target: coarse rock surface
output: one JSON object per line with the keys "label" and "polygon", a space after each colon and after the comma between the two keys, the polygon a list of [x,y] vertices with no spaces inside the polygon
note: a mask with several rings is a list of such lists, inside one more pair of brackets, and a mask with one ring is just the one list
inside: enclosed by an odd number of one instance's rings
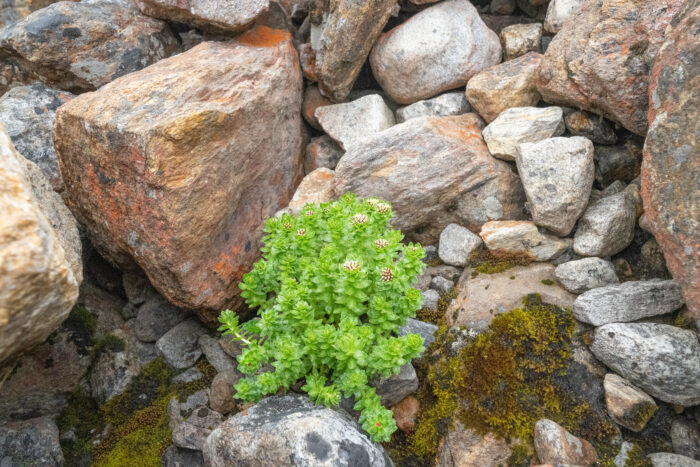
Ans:
{"label": "coarse rock surface", "polygon": [[446,264],[465,267],[471,255],[482,243],[481,238],[467,229],[457,224],[450,224],[440,234],[438,254],[441,260]]}
{"label": "coarse rock surface", "polygon": [[143,14],[152,17],[185,24],[202,29],[217,32],[240,32],[253,24],[257,18],[268,11],[269,0],[159,0],[133,0]]}
{"label": "coarse rock surface", "polygon": [[455,427],[447,433],[440,448],[437,463],[437,467],[452,467],[486,465],[490,466],[505,465],[512,452],[506,441],[492,434],[482,435],[471,429],[463,427],[461,423],[455,421]]}
{"label": "coarse rock surface", "polygon": [[697,143],[700,126],[700,66],[699,60],[687,58],[700,56],[700,43],[697,39],[697,31],[700,26],[700,7],[694,2],[688,2],[688,12],[676,26],[661,50],[651,71],[650,86],[649,132],[644,147],[644,160],[642,170],[642,194],[645,212],[651,230],[664,253],[668,269],[682,288],[687,305],[695,319],[700,319],[700,187],[697,175],[700,171]]}
{"label": "coarse rock surface", "polygon": [[500,62],[502,53],[498,36],[483,23],[475,7],[466,0],[446,0],[423,10],[395,28],[382,35],[377,41],[370,56],[370,62],[374,76],[381,86],[394,101],[401,104],[408,104],[434,96],[444,91],[462,87],[477,73]]}
{"label": "coarse rock surface", "polygon": [[310,85],[305,88],[302,106],[302,114],[309,125],[318,130],[322,130],[322,128],[315,116],[315,111],[320,107],[333,104],[332,102],[323,96],[320,92],[317,85]]}
{"label": "coarse rock surface", "polygon": [[598,359],[611,369],[652,396],[670,403],[685,406],[697,405],[700,401],[700,346],[696,332],[664,324],[646,323],[610,323],[596,329],[590,349]]}
{"label": "coarse rock surface", "polygon": [[205,334],[199,337],[198,344],[204,355],[208,363],[220,373],[225,372],[235,372],[237,369],[238,363],[223,350],[219,340]]}
{"label": "coarse rock surface", "polygon": [[595,288],[584,293],[578,297],[574,303],[573,310],[574,314],[578,320],[596,326],[616,322],[628,322],[672,312],[683,306],[683,300],[680,288],[674,280],[649,280],[647,281],[632,281]]}
{"label": "coarse rock surface", "polygon": [[401,123],[410,119],[425,116],[445,116],[460,115],[470,111],[470,107],[465,95],[463,92],[449,92],[433,98],[419,101],[407,106],[401,107],[396,110],[396,122]]}
{"label": "coarse rock surface", "polygon": [[629,138],[622,144],[611,146],[596,146],[594,156],[596,164],[596,181],[603,186],[611,185],[615,180],[619,180],[629,183],[640,175],[640,171],[642,159],[642,143],[641,139],[635,136],[634,138]]}
{"label": "coarse rock surface", "polygon": [[411,333],[418,334],[422,337],[426,348],[435,340],[435,334],[439,328],[436,325],[415,319],[407,317],[405,325],[399,328],[399,335],[402,336]]}
{"label": "coarse rock surface", "polygon": [[516,159],[518,169],[530,207],[533,221],[559,235],[565,236],[569,234],[586,207],[594,178],[593,144],[585,137],[555,137],[538,142],[521,144]]}
{"label": "coarse rock surface", "polygon": [[570,248],[570,241],[564,240],[547,233],[541,233],[532,221],[492,221],[485,224],[479,234],[489,250],[497,252],[516,253],[523,253],[529,255],[536,261],[546,261],[556,258]]}
{"label": "coarse rock surface", "polygon": [[622,2],[615,0],[593,0],[584,3],[580,11],[572,21],[566,22],[549,46],[538,71],[537,88],[546,102],[592,111],[619,123],[627,129],[643,137],[647,130],[648,88],[649,72],[657,52],[664,39],[664,33],[670,21],[685,2],[681,0],[646,0],[635,2]]}
{"label": "coarse rock surface", "polygon": [[345,152],[342,149],[329,135],[323,135],[312,139],[306,147],[304,165],[304,171],[307,175],[319,168],[335,169],[338,162]]}
{"label": "coarse rock surface", "polygon": [[613,255],[628,247],[633,240],[636,221],[636,210],[634,202],[627,192],[620,192],[603,198],[589,205],[579,222],[574,238],[573,248],[576,253],[582,256],[592,256],[605,257]]}
{"label": "coarse rock surface", "polygon": [[430,288],[439,292],[439,294],[443,295],[447,293],[455,286],[453,281],[440,276],[436,276],[431,279]]}
{"label": "coarse rock surface", "polygon": [[691,458],[677,454],[664,452],[662,452],[649,454],[647,457],[653,467],[700,467],[700,462]]}
{"label": "coarse rock surface", "polygon": [[136,318],[132,326],[135,336],[143,342],[155,342],[165,333],[185,319],[186,315],[182,310],[176,307],[159,295],[154,295],[141,305],[138,309]]}
{"label": "coarse rock surface", "polygon": [[223,422],[222,415],[206,407],[202,407],[193,411],[191,415],[184,421],[176,425],[172,431],[172,439],[174,445],[181,448],[201,451],[207,438],[215,428]]}
{"label": "coarse rock surface", "polygon": [[402,365],[398,374],[393,374],[388,377],[379,377],[374,385],[377,393],[381,399],[381,403],[386,407],[391,407],[403,399],[417,390],[418,386],[418,380],[416,372],[411,363],[407,363]]}
{"label": "coarse rock surface", "polygon": [[438,291],[431,289],[427,290],[422,290],[421,293],[422,299],[423,299],[421,307],[427,310],[437,310],[438,302],[440,298],[440,295]]}
{"label": "coarse rock surface", "polygon": [[198,347],[198,340],[201,335],[205,334],[206,330],[194,319],[187,319],[174,327],[157,340],[156,345],[158,352],[163,358],[167,364],[177,369],[182,369],[187,368],[195,364],[202,354],[202,350]]}
{"label": "coarse rock surface", "polygon": [[596,144],[613,145],[617,143],[617,136],[610,124],[601,116],[585,111],[579,110],[567,113],[564,119],[567,130],[573,135],[586,137]]}
{"label": "coarse rock surface", "polygon": [[222,308],[236,309],[242,302],[236,284],[259,256],[262,222],[289,201],[302,173],[303,141],[301,133],[301,74],[289,33],[259,26],[228,42],[205,42],[188,51],[118,80],[95,92],[76,97],[58,109],[53,137],[66,187],[69,206],[88,231],[93,244],[107,260],[127,271],[140,265],[156,289],[172,303],[184,309],[197,309],[205,320],[214,320]]}
{"label": "coarse rock surface", "polygon": [[340,145],[342,149],[346,150],[351,146],[371,138],[375,134],[390,127],[395,123],[394,114],[379,94],[371,94],[350,102],[323,106],[316,109],[315,116],[323,130]]}
{"label": "coarse rock surface", "polygon": [[495,157],[508,161],[514,161],[521,143],[534,143],[550,138],[560,136],[565,132],[562,108],[554,106],[545,108],[527,107],[514,107],[505,110],[483,130],[483,136],[491,154]]}
{"label": "coarse rock surface", "polygon": [[162,461],[162,467],[205,467],[204,460],[201,451],[177,448],[176,446],[171,446],[163,452]]}
{"label": "coarse rock surface", "polygon": [[[102,350],[92,365],[90,376],[90,389],[92,397],[101,405],[117,395],[121,394],[138,374],[141,368],[135,346],[122,337],[123,347],[114,349],[106,348]],[[115,334],[119,339],[124,334],[116,330]]]}
{"label": "coarse rock surface", "polygon": [[0,454],[3,467],[25,466],[60,467],[64,466],[64,459],[59,440],[59,431],[55,423],[48,417],[41,417],[24,421],[11,423],[0,427]]}
{"label": "coarse rock surface", "polygon": [[563,308],[571,308],[575,297],[554,282],[554,266],[547,263],[537,263],[527,266],[517,266],[500,273],[490,274],[479,274],[475,277],[471,277],[471,271],[467,269],[456,286],[458,294],[455,300],[451,302],[445,314],[445,318],[450,326],[465,326],[478,331],[484,330],[489,326],[495,315],[509,311],[522,306],[522,299],[529,294],[540,294],[544,302],[553,304]]}
{"label": "coarse rock surface", "polygon": [[41,83],[35,83],[29,86],[22,86],[11,89],[0,98],[0,119],[18,152],[27,159],[38,165],[55,191],[59,192],[63,191],[63,182],[58,167],[57,157],[53,147],[52,130],[56,109],[74,96],[71,93],[48,87]]}
{"label": "coarse rock surface", "polygon": [[555,270],[555,276],[565,289],[572,293],[581,294],[587,291],[613,284],[619,283],[614,266],[611,262],[597,257],[590,257],[566,262],[557,266]]}
{"label": "coarse rock surface", "polygon": [[534,442],[537,455],[540,462],[556,464],[564,464],[584,466],[590,466],[597,462],[598,458],[597,454],[591,443],[585,440],[574,436],[557,423],[547,419],[541,419],[535,424],[534,435]]}
{"label": "coarse rock surface", "polygon": [[608,412],[612,419],[617,423],[632,431],[637,432],[641,431],[654,414],[657,409],[656,403],[651,397],[621,377],[613,373],[607,373],[604,379],[605,399]]}
{"label": "coarse rock surface", "polygon": [[301,395],[292,394],[284,396],[268,397],[252,407],[231,417],[213,431],[205,443],[203,451],[206,464],[212,467],[222,467],[237,463],[247,465],[280,465],[303,466],[307,465],[352,466],[367,466],[380,467],[392,465],[381,446],[371,443],[347,414],[316,405]]}
{"label": "coarse rock surface", "polygon": [[293,196],[288,208],[291,212],[295,214],[301,211],[305,204],[319,204],[329,202],[333,197],[335,174],[333,170],[325,168],[318,168],[304,177]]}
{"label": "coarse rock surface", "polygon": [[104,2],[90,5],[79,2],[61,1],[33,13],[21,21],[0,31],[0,74],[2,78],[1,92],[9,86],[39,81],[55,87],[73,92],[93,90],[119,77],[141,69],[179,51],[179,43],[166,23],[142,15],[134,10],[115,3]]}
{"label": "coarse rock surface", "polygon": [[82,279],[81,246],[75,220],[37,166],[24,158],[16,151],[4,127],[0,125],[0,234],[0,362],[25,349],[42,342],[56,329],[67,316],[78,297],[78,288]]}
{"label": "coarse rock surface", "polygon": [[487,122],[491,122],[506,109],[514,107],[527,107],[536,105],[540,100],[541,96],[536,87],[535,82],[538,68],[542,60],[542,55],[534,52],[530,52],[522,56],[504,63],[488,68],[471,78],[466,87],[466,96],[473,109],[479,113]]}
{"label": "coarse rock surface", "polygon": [[508,61],[526,54],[529,52],[540,52],[542,33],[542,24],[538,23],[532,23],[528,24],[518,24],[507,26],[501,30],[499,35],[504,53],[504,60]]}
{"label": "coarse rock surface", "polygon": [[226,371],[217,373],[212,382],[209,394],[209,406],[214,410],[222,414],[227,414],[235,410],[237,403],[234,397],[236,391],[234,387],[239,381],[241,377],[240,373],[233,371]]}
{"label": "coarse rock surface", "polygon": [[460,116],[416,118],[390,128],[355,146],[344,155],[336,167],[335,195],[352,192],[360,196],[377,196],[390,202],[397,216],[392,223],[408,235],[412,234],[424,244],[434,244],[443,228],[452,223],[460,224],[472,231],[479,231],[482,224],[490,220],[523,218],[524,193],[517,177],[505,163],[495,159],[490,155],[481,135],[483,123],[474,113]]}
{"label": "coarse rock surface", "polygon": [[151,299],[157,295],[157,293],[153,288],[145,275],[141,273],[124,273],[122,276],[122,286],[127,299],[131,304],[140,305]]}
{"label": "coarse rock surface", "polygon": [[696,459],[700,456],[700,427],[696,420],[680,419],[675,419],[671,425],[670,435],[674,452],[682,455]]}
{"label": "coarse rock surface", "polygon": [[551,0],[548,5],[544,25],[545,31],[555,34],[561,30],[564,24],[570,17],[574,17],[578,14],[585,2],[584,0]]}
{"label": "coarse rock surface", "polygon": [[310,14],[312,61],[313,80],[317,81],[321,93],[334,102],[342,102],[349,94],[372,48],[390,17],[397,3],[396,0],[350,0],[340,1],[316,2]]}

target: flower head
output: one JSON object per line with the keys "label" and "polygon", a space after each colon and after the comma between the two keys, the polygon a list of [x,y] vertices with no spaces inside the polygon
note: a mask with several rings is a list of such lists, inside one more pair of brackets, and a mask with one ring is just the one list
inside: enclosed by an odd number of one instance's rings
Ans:
{"label": "flower head", "polygon": [[379,248],[382,249],[388,246],[388,242],[386,239],[380,238],[374,242],[374,245]]}
{"label": "flower head", "polygon": [[368,216],[364,214],[358,214],[360,213],[353,215],[352,221],[353,223],[358,224],[365,224],[368,220]]}
{"label": "flower head", "polygon": [[353,271],[357,271],[361,269],[360,265],[357,261],[351,260],[347,260],[343,265],[343,266],[346,270]]}
{"label": "flower head", "polygon": [[305,216],[309,217],[314,215],[315,213],[314,211],[309,209],[305,212]]}
{"label": "flower head", "polygon": [[289,222],[285,222],[283,225],[284,229],[291,229],[292,226],[291,225]]}
{"label": "flower head", "polygon": [[390,207],[387,203],[378,203],[375,209],[380,213],[385,213],[389,211]]}
{"label": "flower head", "polygon": [[393,280],[393,274],[392,270],[388,267],[381,269],[381,281],[384,282],[389,282]]}
{"label": "flower head", "polygon": [[297,231],[297,235],[300,236],[305,236],[306,234],[306,230],[302,228]]}

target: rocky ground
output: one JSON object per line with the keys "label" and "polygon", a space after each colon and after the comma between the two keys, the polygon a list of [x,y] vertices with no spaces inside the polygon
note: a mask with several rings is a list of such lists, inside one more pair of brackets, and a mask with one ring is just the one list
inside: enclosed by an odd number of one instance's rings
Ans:
{"label": "rocky ground", "polygon": [[[700,2],[694,0],[226,0],[0,0],[0,466],[355,465],[700,467],[700,115]],[[359,426],[350,400],[336,410],[317,406],[293,391],[246,405],[233,398],[240,347],[215,332],[217,314],[226,307],[250,317],[236,284],[260,256],[263,220],[281,212],[298,213],[305,203],[327,202],[349,192],[388,200],[397,214],[392,225],[426,247],[425,270],[414,285],[423,294],[423,308],[400,331],[422,334],[428,349],[398,374],[372,382],[400,428],[388,444],[373,444]]]}

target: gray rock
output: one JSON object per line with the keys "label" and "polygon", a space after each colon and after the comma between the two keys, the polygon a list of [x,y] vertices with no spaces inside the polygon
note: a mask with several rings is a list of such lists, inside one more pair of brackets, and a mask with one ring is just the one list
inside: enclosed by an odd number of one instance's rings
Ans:
{"label": "gray rock", "polygon": [[567,114],[564,119],[566,127],[572,135],[586,137],[596,144],[613,145],[617,143],[617,136],[612,127],[603,117],[583,110],[576,110]]}
{"label": "gray rock", "polygon": [[237,407],[237,403],[234,397],[236,391],[234,387],[239,381],[242,375],[236,371],[219,372],[214,378],[210,387],[209,396],[209,405],[211,409],[223,414],[227,414],[231,412]]}
{"label": "gray rock", "polygon": [[563,263],[557,266],[555,270],[555,275],[557,279],[569,292],[573,293],[580,294],[593,289],[619,283],[614,266],[610,261],[595,257],[589,257]]}
{"label": "gray rock", "polygon": [[133,326],[135,335],[143,342],[152,342],[156,341],[169,330],[185,319],[185,313],[180,309],[176,307],[159,295],[155,295],[150,298],[139,308],[136,319]]}
{"label": "gray rock", "polygon": [[608,373],[604,379],[604,383],[605,397],[608,413],[615,422],[634,432],[639,432],[644,428],[655,412],[657,408],[656,404],[651,397],[624,379],[613,373]]}
{"label": "gray rock", "polygon": [[195,319],[189,319],[182,322],[160,337],[156,343],[156,347],[160,355],[162,355],[167,364],[175,368],[180,369],[186,368],[192,366],[201,356],[202,352],[197,343],[200,336],[207,332]]}
{"label": "gray rock", "polygon": [[698,461],[688,457],[671,453],[659,452],[661,453],[652,453],[647,456],[653,467],[700,467],[700,461]]}
{"label": "gray rock", "polygon": [[54,422],[48,417],[41,417],[19,422],[12,422],[0,427],[0,466],[7,467],[39,466],[44,467],[63,467],[64,460],[59,441],[59,431]]}
{"label": "gray rock", "polygon": [[204,467],[204,459],[201,451],[197,451],[178,448],[174,446],[170,446],[163,454],[162,459],[162,467]]}
{"label": "gray rock", "polygon": [[527,221],[493,221],[485,224],[482,228],[480,235],[489,250],[498,252],[519,253],[528,254],[537,261],[547,261],[557,257],[569,249],[571,240],[562,239],[546,233],[541,233],[533,222]]}
{"label": "gray rock", "polygon": [[552,420],[542,419],[535,424],[534,435],[534,443],[538,458],[542,463],[563,464],[586,466],[594,464],[597,460],[597,454],[593,446],[588,441],[574,436]]}
{"label": "gray rock", "polygon": [[145,15],[170,21],[184,24],[213,32],[241,32],[253,24],[257,18],[268,11],[269,0],[239,0],[232,2],[225,0],[190,0],[186,3],[170,0],[135,0],[136,4]]}
{"label": "gray rock", "polygon": [[132,303],[128,302],[121,308],[120,313],[121,317],[125,320],[130,320],[137,317],[138,313],[138,306]]}
{"label": "gray rock", "polygon": [[55,191],[59,192],[63,191],[63,182],[58,167],[58,163],[52,140],[52,128],[56,110],[62,104],[73,97],[72,93],[50,88],[41,83],[36,83],[29,86],[23,86],[14,88],[5,93],[0,99],[0,120],[4,125],[18,152],[27,159],[37,164]]}
{"label": "gray rock", "polygon": [[213,431],[206,441],[203,451],[206,465],[213,467],[222,467],[232,465],[280,465],[301,466],[325,464],[341,467],[353,466],[362,467],[380,467],[392,465],[381,446],[371,443],[352,419],[344,413],[315,405],[305,397],[297,394],[291,394],[281,397],[269,397],[243,412],[234,415]]}
{"label": "gray rock", "polygon": [[696,420],[692,421],[684,418],[682,419],[676,419],[672,422],[670,434],[674,453],[696,459],[700,457],[700,427]]}
{"label": "gray rock", "polygon": [[426,268],[424,271],[432,276],[439,276],[454,282],[458,280],[462,274],[464,268],[457,267],[449,265],[440,265],[436,266],[431,266]]}
{"label": "gray rock", "polygon": [[434,336],[438,329],[436,325],[411,318],[407,318],[405,325],[399,328],[399,335],[401,336],[412,333],[421,335],[424,341],[424,345],[426,348],[435,340],[435,336]]}
{"label": "gray rock", "polygon": [[379,37],[370,55],[370,62],[375,78],[391,98],[397,103],[408,104],[466,85],[470,78],[480,71],[501,62],[501,48],[498,36],[484,24],[475,8],[467,0],[447,0],[421,11],[397,27]]}
{"label": "gray rock", "polygon": [[422,307],[423,309],[432,310],[436,310],[438,302],[440,297],[439,293],[435,290],[430,289],[420,292],[423,298]]}
{"label": "gray rock", "polygon": [[173,383],[187,383],[199,380],[204,377],[203,373],[196,367],[192,367],[187,369],[173,378]]}
{"label": "gray rock", "polygon": [[395,121],[393,113],[379,94],[371,94],[350,102],[323,106],[316,109],[315,115],[319,123],[326,132],[332,138],[344,149],[363,141],[375,134],[394,125]]}
{"label": "gray rock", "polygon": [[460,115],[470,111],[470,107],[465,95],[463,92],[449,92],[433,98],[419,101],[407,106],[399,107],[396,111],[396,122],[401,123],[410,119],[425,116],[441,116]]}
{"label": "gray rock", "polygon": [[334,170],[338,162],[345,152],[342,149],[329,135],[323,135],[312,139],[306,147],[304,166],[305,173],[308,174],[319,168],[323,167]]}
{"label": "gray rock", "polygon": [[237,369],[237,362],[226,353],[221,346],[219,340],[206,335],[203,335],[199,337],[198,343],[208,362],[215,368],[217,372],[234,371]]}
{"label": "gray rock", "polygon": [[568,18],[577,14],[585,2],[582,0],[551,0],[548,6],[544,24],[544,29],[548,32],[555,34],[559,32]]}
{"label": "gray rock", "polygon": [[595,177],[597,182],[602,186],[606,186],[612,183],[616,180],[621,180],[628,183],[639,176],[642,158],[642,145],[635,139],[631,139],[623,144],[611,146],[596,146],[594,156],[596,164],[596,172]]}
{"label": "gray rock", "polygon": [[215,428],[223,422],[222,415],[205,407],[202,407],[193,411],[191,415],[183,422],[177,425],[172,432],[172,440],[174,445],[181,448],[201,451],[208,436]]}
{"label": "gray rock", "polygon": [[588,207],[579,222],[574,238],[573,248],[576,253],[582,256],[593,256],[604,257],[613,255],[618,253],[630,245],[634,237],[634,229],[636,222],[636,209],[634,201],[626,192],[622,192],[602,198]]}
{"label": "gray rock", "polygon": [[544,108],[528,107],[514,107],[505,110],[484,129],[483,135],[490,152],[493,156],[503,160],[513,161],[518,153],[520,144],[525,143],[535,143],[553,137],[562,135],[565,130],[562,108],[553,106]]}
{"label": "gray rock", "polygon": [[655,397],[669,403],[685,406],[690,406],[700,403],[700,346],[696,332],[662,324],[648,323],[612,323],[596,328],[590,349],[600,361],[633,384]]}
{"label": "gray rock", "polygon": [[619,452],[613,460],[615,467],[625,467],[626,464],[629,458],[629,452],[633,449],[635,445],[631,442],[623,441],[620,448]]}
{"label": "gray rock", "polygon": [[507,61],[518,57],[524,55],[529,52],[540,52],[541,47],[542,29],[542,24],[538,23],[533,23],[529,24],[516,24],[508,26],[502,29],[499,35],[504,52],[504,59]]}
{"label": "gray rock", "polygon": [[430,288],[437,291],[442,294],[449,292],[454,286],[454,282],[450,280],[440,276],[435,276],[431,281]]}
{"label": "gray rock", "polygon": [[157,293],[146,276],[142,274],[127,273],[122,274],[122,284],[128,301],[135,305],[141,305],[149,299],[155,297]]}
{"label": "gray rock", "polygon": [[617,322],[629,322],[653,316],[669,313],[680,308],[684,303],[680,288],[674,280],[650,280],[648,281],[632,281],[595,288],[584,293],[577,298],[573,306],[573,312],[577,320],[597,326]]}
{"label": "gray rock", "polygon": [[115,332],[116,337],[121,338],[121,345],[117,348],[105,348],[99,355],[97,359],[93,364],[90,376],[90,383],[91,395],[100,405],[106,402],[115,396],[121,394],[139,373],[141,366],[135,350],[130,342],[126,339],[122,338],[123,334]]}
{"label": "gray rock", "polygon": [[426,263],[434,260],[439,259],[439,255],[437,247],[434,245],[423,245],[423,247],[425,251],[425,256],[422,261]]}
{"label": "gray rock", "polygon": [[418,386],[418,379],[414,367],[409,363],[402,365],[398,374],[394,374],[388,377],[380,377],[374,385],[383,405],[387,407],[391,407],[403,399],[417,390]]}
{"label": "gray rock", "polygon": [[594,178],[593,144],[588,139],[581,137],[573,137],[569,138],[555,137],[538,142],[521,144],[516,160],[519,173],[529,202],[533,220],[536,224],[547,228],[558,235],[566,236],[570,233],[586,206]]}
{"label": "gray rock", "polygon": [[489,10],[491,14],[498,15],[508,15],[512,14],[515,10],[516,6],[516,0],[492,0],[490,3]]}
{"label": "gray rock", "polygon": [[427,273],[418,276],[412,286],[422,292],[429,290],[432,279],[432,275]]}
{"label": "gray rock", "polygon": [[441,260],[448,265],[453,265],[462,267],[466,266],[472,253],[481,246],[482,242],[481,238],[467,229],[457,224],[449,224],[440,234],[438,254]]}
{"label": "gray rock", "polygon": [[172,397],[169,402],[167,410],[169,418],[169,425],[171,429],[182,423],[196,411],[202,408],[206,408],[207,403],[209,396],[209,389],[203,389],[188,396],[184,401],[180,402],[177,396]]}

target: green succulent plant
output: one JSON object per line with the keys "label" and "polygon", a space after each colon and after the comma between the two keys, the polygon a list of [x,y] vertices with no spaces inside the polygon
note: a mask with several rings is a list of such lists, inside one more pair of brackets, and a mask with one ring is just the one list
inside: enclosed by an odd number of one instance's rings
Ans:
{"label": "green succulent plant", "polygon": [[265,221],[262,256],[241,282],[242,295],[250,307],[257,307],[257,317],[241,324],[235,312],[226,309],[219,315],[220,331],[243,344],[243,352],[238,356],[239,370],[246,375],[235,387],[235,398],[255,403],[265,396],[304,380],[302,388],[315,403],[331,407],[338,405],[342,397],[354,397],[362,426],[374,442],[386,442],[397,428],[391,412],[382,405],[379,396],[370,384],[378,376],[388,377],[423,352],[423,339],[417,334],[398,335],[399,327],[421,307],[421,293],[410,286],[423,269],[424,249],[418,244],[404,244],[402,232],[388,228],[388,220],[394,216],[389,203],[373,198],[361,201],[349,193],[336,202],[305,206],[297,217],[287,214]]}

